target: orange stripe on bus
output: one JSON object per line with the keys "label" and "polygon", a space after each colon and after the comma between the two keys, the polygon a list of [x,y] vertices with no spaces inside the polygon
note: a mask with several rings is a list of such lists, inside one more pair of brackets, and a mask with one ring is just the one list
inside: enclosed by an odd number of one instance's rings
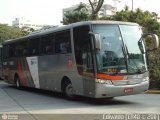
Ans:
{"label": "orange stripe on bus", "polygon": [[113,80],[123,80],[124,78],[124,76],[113,76],[105,74],[98,74],[98,79],[102,79]]}

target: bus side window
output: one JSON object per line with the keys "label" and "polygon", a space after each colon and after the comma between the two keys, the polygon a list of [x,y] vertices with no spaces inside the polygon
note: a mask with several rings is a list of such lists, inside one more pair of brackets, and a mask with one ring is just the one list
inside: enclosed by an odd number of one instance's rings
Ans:
{"label": "bus side window", "polygon": [[39,55],[39,48],[40,38],[33,38],[35,39],[31,39],[29,42],[29,54],[30,56],[34,56]]}
{"label": "bus side window", "polygon": [[20,42],[19,47],[19,56],[27,56],[28,54],[28,41],[26,40],[22,40],[24,41]]}
{"label": "bus side window", "polygon": [[58,53],[70,53],[71,51],[71,41],[70,32],[71,31],[67,30],[62,32],[56,33],[55,40],[55,52]]}
{"label": "bus side window", "polygon": [[40,54],[53,54],[55,50],[54,45],[54,34],[53,33],[45,36],[42,36],[41,41],[40,50]]}
{"label": "bus side window", "polygon": [[24,48],[23,52],[23,56],[29,55],[28,54],[28,52],[26,48]]}
{"label": "bus side window", "polygon": [[58,45],[60,45],[60,53],[68,53],[69,52],[68,47],[69,49],[69,42],[62,42]]}
{"label": "bus side window", "polygon": [[19,55],[19,44],[17,44],[19,43],[15,44],[14,49],[15,49],[14,53],[14,57],[18,57]]}
{"label": "bus side window", "polygon": [[11,56],[8,55],[10,55],[9,50],[9,45],[4,45],[2,52],[3,52],[3,59],[5,59]]}
{"label": "bus side window", "polygon": [[15,45],[13,44],[14,45],[9,45],[9,55],[10,59],[12,57],[14,57]]}

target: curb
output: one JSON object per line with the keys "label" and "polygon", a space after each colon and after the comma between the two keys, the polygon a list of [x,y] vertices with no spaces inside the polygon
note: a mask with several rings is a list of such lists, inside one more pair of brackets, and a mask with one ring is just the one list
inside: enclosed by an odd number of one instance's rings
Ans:
{"label": "curb", "polygon": [[160,90],[149,90],[144,93],[151,94],[160,94]]}

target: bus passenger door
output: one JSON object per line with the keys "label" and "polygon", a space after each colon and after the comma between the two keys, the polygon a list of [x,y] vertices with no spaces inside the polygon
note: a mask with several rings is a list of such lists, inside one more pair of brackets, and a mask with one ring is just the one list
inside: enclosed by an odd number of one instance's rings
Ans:
{"label": "bus passenger door", "polygon": [[90,29],[90,26],[87,25],[83,26],[77,27],[73,29],[73,35],[74,43],[75,57],[76,61],[77,71],[79,77],[78,81],[79,85],[81,84],[81,86],[77,86],[77,87],[81,87],[81,88],[83,92],[82,94],[86,96],[94,96],[95,86],[94,78],[95,74],[94,75],[93,58],[92,45],[91,41],[91,37],[89,33]]}

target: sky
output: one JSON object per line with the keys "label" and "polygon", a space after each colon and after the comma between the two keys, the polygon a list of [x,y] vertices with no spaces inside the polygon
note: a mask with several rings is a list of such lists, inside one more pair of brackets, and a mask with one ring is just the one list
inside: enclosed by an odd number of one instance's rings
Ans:
{"label": "sky", "polygon": [[[88,0],[0,0],[0,23],[7,24],[11,25],[13,20],[16,18],[24,17],[38,24],[59,25],[62,20],[62,9],[65,8],[78,4],[81,2],[88,3]],[[144,10],[148,10],[152,12],[156,12],[160,14],[160,8],[158,0],[133,0],[134,9],[135,8],[140,8]],[[132,0],[121,0],[121,2],[117,4],[118,10],[119,10],[123,9],[125,5],[128,5],[131,9],[132,4]],[[114,2],[111,0],[105,0],[105,3],[108,3],[114,5]]]}

